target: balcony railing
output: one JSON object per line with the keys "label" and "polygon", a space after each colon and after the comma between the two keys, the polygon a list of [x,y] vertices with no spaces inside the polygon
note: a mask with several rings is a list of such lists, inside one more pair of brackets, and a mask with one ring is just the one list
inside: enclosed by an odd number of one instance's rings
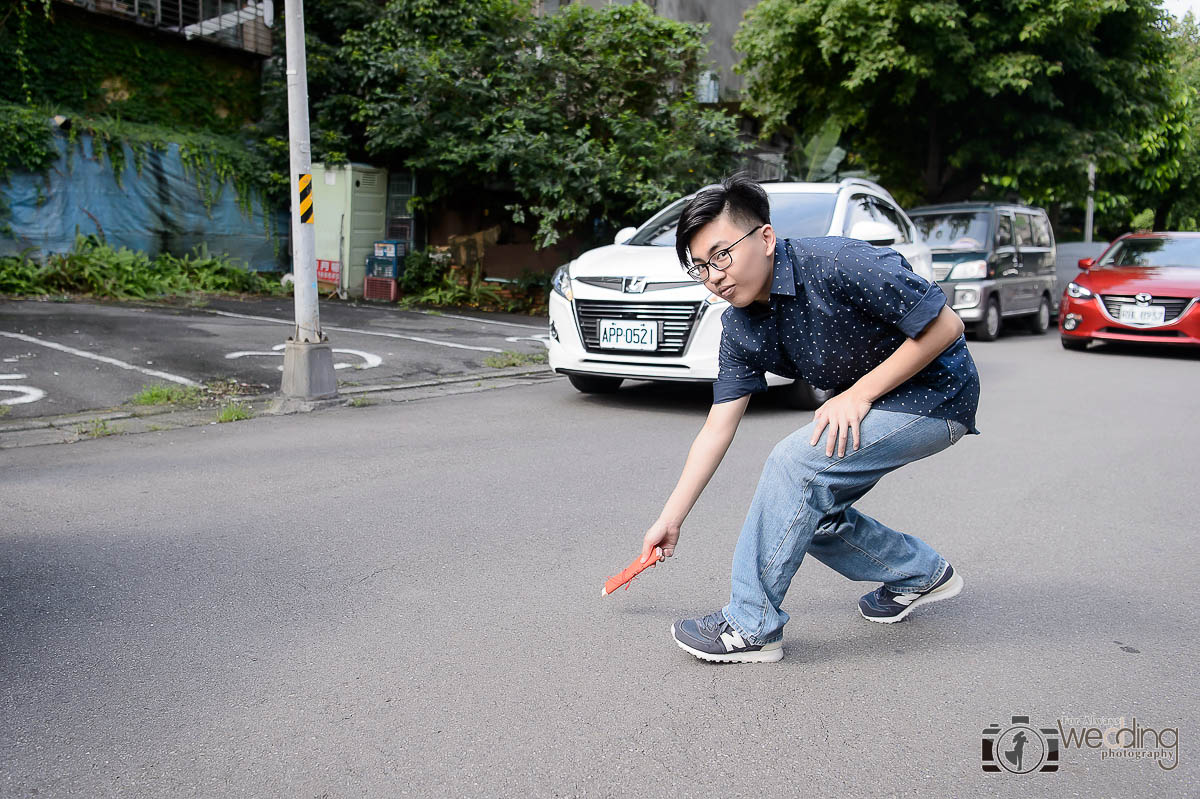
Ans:
{"label": "balcony railing", "polygon": [[264,11],[269,14],[269,4],[252,0],[63,0],[73,5],[108,16],[120,18],[163,31],[181,35],[188,39],[199,39],[263,55],[271,55],[271,30],[263,23]]}

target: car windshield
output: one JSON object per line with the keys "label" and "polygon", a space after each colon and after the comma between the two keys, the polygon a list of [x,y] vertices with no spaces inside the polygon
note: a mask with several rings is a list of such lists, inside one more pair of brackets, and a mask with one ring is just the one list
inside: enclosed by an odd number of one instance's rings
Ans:
{"label": "car windshield", "polygon": [[[778,236],[785,238],[827,236],[838,196],[833,193],[774,193],[769,195],[772,222]],[[670,206],[655,217],[626,243],[633,245],[652,246],[674,246],[677,222],[687,202],[687,197]]]}
{"label": "car windshield", "polygon": [[1181,266],[1200,268],[1200,238],[1165,238],[1124,239],[1102,257],[1098,266],[1138,266],[1142,267]]}
{"label": "car windshield", "polygon": [[933,250],[984,250],[988,239],[988,212],[956,212],[954,213],[922,214],[910,214],[912,220],[922,238]]}

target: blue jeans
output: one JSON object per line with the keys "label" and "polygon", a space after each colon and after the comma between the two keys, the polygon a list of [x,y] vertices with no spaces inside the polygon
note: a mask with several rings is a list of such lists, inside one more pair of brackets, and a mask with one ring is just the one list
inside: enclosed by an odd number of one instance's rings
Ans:
{"label": "blue jeans", "polygon": [[967,429],[957,421],[872,409],[860,423],[861,445],[856,452],[849,443],[843,458],[825,456],[827,430],[816,446],[809,445],[814,425],[807,425],[781,441],[768,457],[733,556],[731,602],[722,610],[727,621],[747,640],[762,645],[779,639],[789,616],[779,607],[806,552],[851,580],[881,582],[896,592],[925,591],[941,577],[947,562],[924,541],[890,528],[850,507],[890,471],[943,450],[959,440]]}

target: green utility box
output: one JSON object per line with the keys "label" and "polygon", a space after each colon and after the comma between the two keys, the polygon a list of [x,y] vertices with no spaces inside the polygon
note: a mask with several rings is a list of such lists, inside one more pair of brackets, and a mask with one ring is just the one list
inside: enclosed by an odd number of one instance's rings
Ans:
{"label": "green utility box", "polygon": [[340,296],[363,297],[367,258],[374,254],[373,246],[375,241],[386,238],[388,175],[385,169],[358,163],[353,163],[327,167],[316,162],[312,166],[315,237],[315,257],[318,263],[318,279],[325,290],[337,289]]}

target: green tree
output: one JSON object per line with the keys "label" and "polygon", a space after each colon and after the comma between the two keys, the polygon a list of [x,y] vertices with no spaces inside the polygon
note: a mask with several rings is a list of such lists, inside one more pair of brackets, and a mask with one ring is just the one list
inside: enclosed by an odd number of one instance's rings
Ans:
{"label": "green tree", "polygon": [[904,199],[936,202],[963,199],[978,190],[988,176],[1010,176],[1022,191],[1083,180],[1090,157],[1127,165],[1134,156],[1139,135],[1170,101],[1165,14],[1153,0],[927,0],[763,0],[749,12],[735,43],[743,53],[747,108],[763,119],[768,132],[784,129],[812,135],[831,119],[844,126],[846,149]]}
{"label": "green tree", "polygon": [[[306,65],[310,114],[310,135],[313,161],[339,163],[366,157],[366,147],[361,125],[352,120],[360,102],[359,79],[343,55],[343,40],[347,33],[367,26],[382,14],[386,0],[305,0],[304,5]],[[287,108],[285,27],[281,20],[274,28],[273,55],[264,66],[262,132],[272,138],[283,176],[287,171],[288,112]]]}
{"label": "green tree", "polygon": [[1194,16],[1189,13],[1183,20],[1172,22],[1170,73],[1174,82],[1170,104],[1160,112],[1157,124],[1145,129],[1139,141],[1139,149],[1127,179],[1134,208],[1152,208],[1154,230],[1195,229],[1200,212],[1200,82],[1200,30]]}
{"label": "green tree", "polygon": [[644,3],[595,9],[575,4],[544,18],[533,15],[527,0],[393,0],[379,19],[360,32],[348,34],[343,55],[364,83],[358,119],[365,124],[367,145],[375,154],[391,156],[426,176],[426,202],[468,188],[501,196],[514,222],[536,226],[535,242],[546,247],[593,218],[615,223],[639,216],[731,168],[740,149],[736,120],[721,110],[700,108],[693,93],[706,50],[703,27],[658,18]]}

